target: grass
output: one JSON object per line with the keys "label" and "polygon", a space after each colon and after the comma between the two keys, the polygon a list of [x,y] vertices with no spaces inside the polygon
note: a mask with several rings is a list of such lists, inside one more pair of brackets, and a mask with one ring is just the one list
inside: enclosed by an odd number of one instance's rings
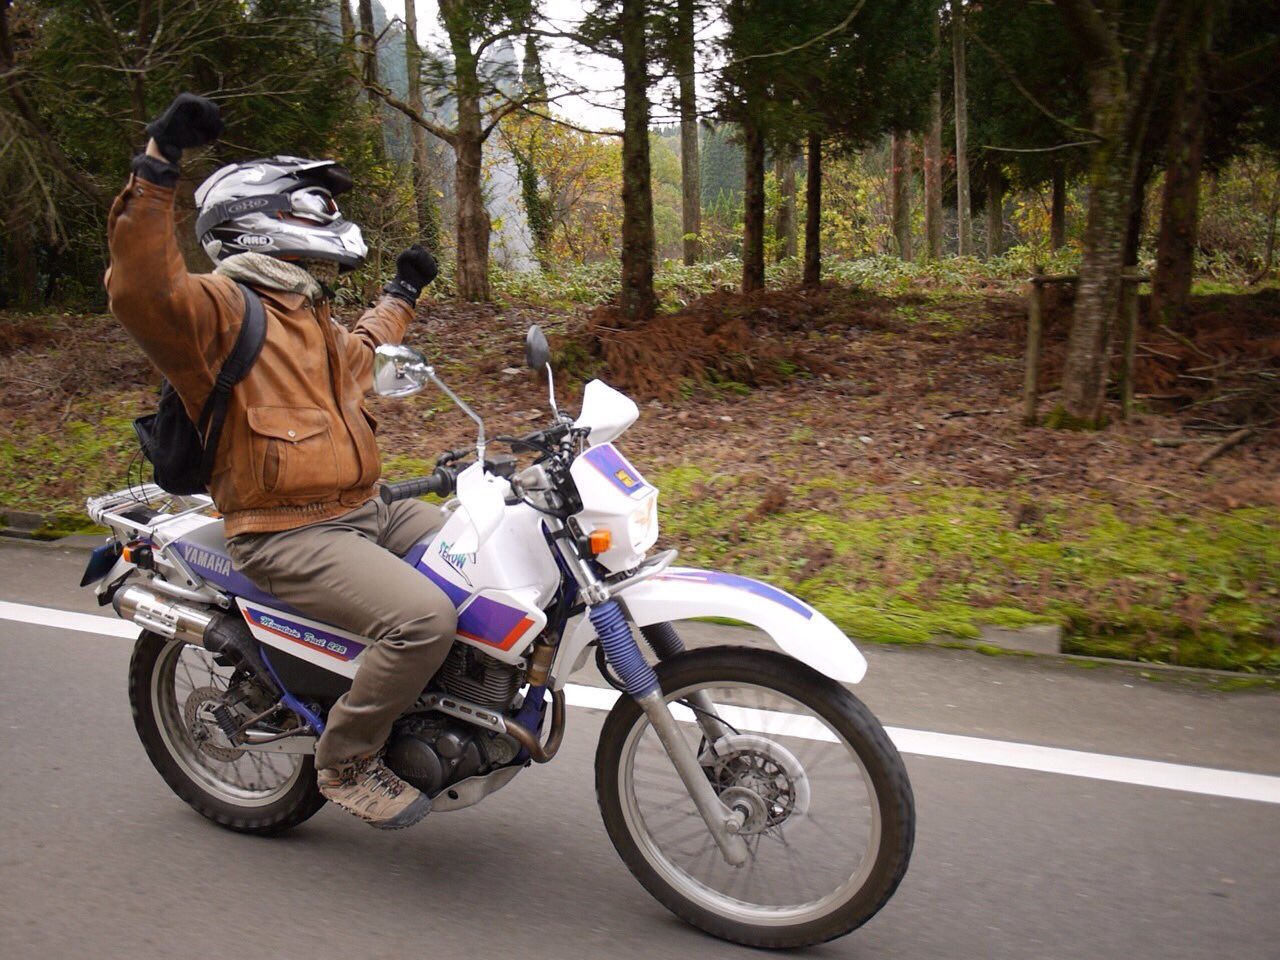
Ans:
{"label": "grass", "polygon": [[996,502],[988,490],[927,486],[894,495],[845,493],[836,478],[792,486],[786,508],[761,515],[760,502],[729,481],[685,466],[656,479],[663,495],[664,532],[680,544],[686,562],[734,569],[786,587],[816,606],[852,637],[879,642],[918,643],[946,636],[976,641],[981,625],[1016,627],[1049,622],[1064,627],[1064,652],[1263,672],[1280,670],[1273,630],[1280,613],[1280,510],[1259,507],[1199,516],[1171,515],[1153,509],[1122,519],[1109,505],[1057,499],[1038,503],[1034,523],[1019,526],[1012,520],[1019,504]]}
{"label": "grass", "polygon": [[[83,511],[85,491],[102,492],[120,487],[137,449],[131,418],[138,408],[135,394],[120,402],[82,402],[71,407],[64,424],[46,424],[17,419],[8,424],[0,443],[0,515],[11,509],[41,514],[46,522],[35,534],[41,538],[53,538],[97,529]],[[130,411],[129,417],[114,411],[122,407]]]}

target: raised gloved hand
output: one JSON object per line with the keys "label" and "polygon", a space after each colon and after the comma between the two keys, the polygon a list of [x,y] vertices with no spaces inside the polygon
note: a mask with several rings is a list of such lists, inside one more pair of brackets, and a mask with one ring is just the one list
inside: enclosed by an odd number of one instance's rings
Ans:
{"label": "raised gloved hand", "polygon": [[438,274],[438,267],[435,259],[427,249],[416,243],[398,255],[396,262],[396,276],[383,287],[385,293],[398,297],[412,306],[415,305],[423,287],[431,283]]}
{"label": "raised gloved hand", "polygon": [[218,138],[223,128],[218,107],[209,99],[185,92],[178,95],[160,117],[150,123],[146,128],[146,132],[155,142],[159,150],[170,163],[178,164],[183,150],[204,145]]}

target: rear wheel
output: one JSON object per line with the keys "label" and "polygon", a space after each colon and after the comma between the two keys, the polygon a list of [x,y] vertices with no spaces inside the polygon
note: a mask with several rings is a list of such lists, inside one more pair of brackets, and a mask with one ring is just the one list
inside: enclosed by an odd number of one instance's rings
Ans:
{"label": "rear wheel", "polygon": [[243,833],[274,834],[295,826],[315,814],[325,802],[317,787],[312,756],[238,750],[219,737],[209,712],[243,676],[236,676],[232,668],[218,665],[209,651],[178,641],[171,641],[144,631],[135,647],[129,670],[129,691],[135,727],[151,762],[171,789],[197,812],[224,827]]}
{"label": "rear wheel", "polygon": [[605,722],[596,758],[597,795],[606,829],[628,868],[652,895],[680,917],[715,936],[751,946],[779,948],[803,946],[834,939],[865,923],[887,902],[906,872],[914,837],[914,798],[900,757],[875,717],[845,688],[795,660],[767,651],[722,647],[681,654],[656,668],[666,700],[720,800],[746,818],[739,832],[746,841],[750,859],[738,868],[726,863],[641,708],[629,697],[621,697]]}

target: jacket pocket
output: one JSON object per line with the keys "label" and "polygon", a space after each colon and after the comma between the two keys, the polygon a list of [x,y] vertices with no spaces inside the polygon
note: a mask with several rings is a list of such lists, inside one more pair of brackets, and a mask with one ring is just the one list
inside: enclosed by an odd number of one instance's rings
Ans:
{"label": "jacket pocket", "polygon": [[255,474],[261,491],[290,497],[337,493],[337,460],[327,415],[320,408],[271,406],[248,407],[248,422],[251,429]]}

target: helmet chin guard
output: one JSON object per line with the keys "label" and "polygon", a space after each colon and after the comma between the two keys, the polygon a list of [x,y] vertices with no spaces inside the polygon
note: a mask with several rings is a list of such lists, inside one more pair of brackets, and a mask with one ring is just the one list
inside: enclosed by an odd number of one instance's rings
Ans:
{"label": "helmet chin guard", "polygon": [[195,234],[214,263],[239,253],[255,252],[284,259],[335,262],[342,273],[360,266],[368,251],[358,224],[343,219],[334,197],[352,188],[350,173],[334,161],[278,156],[225,165],[200,185],[195,194],[198,212]]}

